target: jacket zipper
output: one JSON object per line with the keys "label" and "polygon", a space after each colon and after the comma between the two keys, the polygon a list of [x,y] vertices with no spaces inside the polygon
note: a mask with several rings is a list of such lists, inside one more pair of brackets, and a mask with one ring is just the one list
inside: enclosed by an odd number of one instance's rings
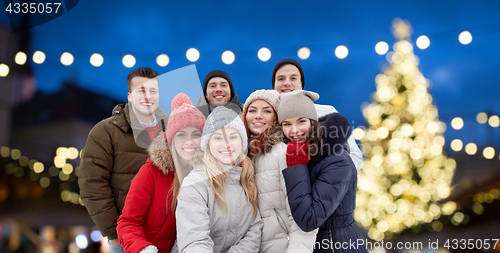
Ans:
{"label": "jacket zipper", "polygon": [[276,214],[277,219],[280,226],[284,231],[287,235],[287,240],[289,240],[289,232],[282,217],[281,217],[276,209],[277,208],[273,208],[273,209]]}
{"label": "jacket zipper", "polygon": [[333,241],[330,227],[328,230],[329,231],[330,243],[332,248],[331,248],[333,253],[334,253],[334,249],[333,244],[334,246]]}

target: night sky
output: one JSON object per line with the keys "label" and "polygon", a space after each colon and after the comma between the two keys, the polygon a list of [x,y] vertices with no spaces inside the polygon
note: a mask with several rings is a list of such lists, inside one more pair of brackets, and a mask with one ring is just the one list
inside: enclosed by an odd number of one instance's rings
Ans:
{"label": "night sky", "polygon": [[[365,124],[360,107],[363,102],[370,102],[371,93],[375,91],[375,77],[387,62],[385,55],[378,55],[373,48],[378,41],[388,42],[391,51],[395,41],[391,31],[392,19],[399,17],[410,22],[414,32],[411,39],[414,44],[419,35],[427,35],[432,43],[425,51],[414,46],[414,52],[420,60],[420,70],[432,84],[430,92],[439,111],[440,119],[449,125],[445,135],[447,143],[455,138],[496,146],[500,141],[500,130],[496,128],[492,137],[489,124],[479,125],[475,119],[477,113],[484,111],[500,116],[500,70],[500,0],[478,1],[314,1],[310,4],[303,1],[115,1],[80,1],[76,7],[61,17],[32,29],[32,43],[28,61],[33,67],[38,90],[45,93],[55,92],[62,87],[62,81],[76,79],[81,87],[123,101],[127,98],[126,77],[131,70],[122,65],[122,57],[130,53],[138,60],[133,68],[144,66],[153,68],[161,74],[193,64],[185,58],[188,48],[198,48],[201,57],[194,64],[201,80],[211,69],[222,69],[229,74],[243,103],[253,90],[271,88],[271,74],[274,64],[283,58],[296,58],[304,67],[306,84],[305,89],[318,92],[321,97],[318,103],[333,105],[357,126]],[[42,65],[34,64],[31,59],[32,52],[42,50],[48,58]],[[464,117],[465,127],[461,131],[450,128],[450,120],[457,116]],[[335,58],[334,50],[338,45],[346,45],[350,52],[346,59]],[[261,47],[270,48],[272,55],[269,61],[263,63],[256,55]],[[76,58],[71,66],[63,66],[59,60],[62,52],[69,52]],[[94,52],[104,56],[104,64],[100,67],[93,67],[88,60]],[[221,61],[221,53],[231,50],[237,58],[233,64],[227,65]],[[472,43],[465,45],[459,44],[458,35],[467,30],[473,35]],[[170,62],[165,68],[156,65],[156,57],[163,52],[169,56]],[[296,50],[307,46],[312,52],[307,60],[299,60]],[[0,23],[8,24],[6,11],[0,13]]]}

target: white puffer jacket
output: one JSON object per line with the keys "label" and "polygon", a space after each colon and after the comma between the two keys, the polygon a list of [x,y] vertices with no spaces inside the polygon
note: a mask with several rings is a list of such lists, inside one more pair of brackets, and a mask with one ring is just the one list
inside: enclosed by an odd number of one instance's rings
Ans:
{"label": "white puffer jacket", "polygon": [[[281,141],[273,146],[269,152],[257,156],[252,159],[255,164],[255,182],[258,190],[259,198],[259,211],[264,223],[262,234],[261,243],[259,252],[267,253],[294,252],[301,252],[308,253],[313,251],[313,247],[316,239],[317,229],[310,232],[303,232],[294,221],[289,206],[286,191],[285,182],[282,173],[282,169],[286,168],[286,153],[287,145]],[[269,136],[277,136],[273,134]]]}

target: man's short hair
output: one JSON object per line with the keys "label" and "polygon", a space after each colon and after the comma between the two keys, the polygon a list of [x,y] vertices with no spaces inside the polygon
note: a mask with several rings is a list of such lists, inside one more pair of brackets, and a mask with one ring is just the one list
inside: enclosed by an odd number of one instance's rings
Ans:
{"label": "man's short hair", "polygon": [[144,77],[150,79],[151,79],[155,78],[159,76],[157,72],[149,68],[145,67],[140,67],[130,72],[127,79],[128,79],[128,89],[130,93],[131,91],[131,80],[135,77]]}

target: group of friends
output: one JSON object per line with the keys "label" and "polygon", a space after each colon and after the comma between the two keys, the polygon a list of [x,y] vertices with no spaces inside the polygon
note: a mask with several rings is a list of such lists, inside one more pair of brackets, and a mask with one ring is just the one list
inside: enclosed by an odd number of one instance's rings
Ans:
{"label": "group of friends", "polygon": [[288,58],[278,62],[272,71],[272,89],[254,91],[242,105],[227,72],[219,70],[208,72],[203,83],[203,96],[199,97],[194,106],[188,96],[183,93],[177,94],[171,103],[172,112],[169,116],[158,107],[159,93],[159,78],[156,72],[148,68],[137,68],[128,75],[128,103],[121,103],[114,108],[112,116],[99,122],[90,132],[82,153],[78,179],[81,198],[95,224],[108,241],[110,253],[121,252],[196,252],[367,252],[366,248],[340,248],[334,246],[360,239],[359,231],[353,217],[357,184],[357,171],[361,166],[363,155],[353,138],[349,121],[331,106],[313,104],[320,97],[317,93],[305,90],[305,77],[301,63]]}

